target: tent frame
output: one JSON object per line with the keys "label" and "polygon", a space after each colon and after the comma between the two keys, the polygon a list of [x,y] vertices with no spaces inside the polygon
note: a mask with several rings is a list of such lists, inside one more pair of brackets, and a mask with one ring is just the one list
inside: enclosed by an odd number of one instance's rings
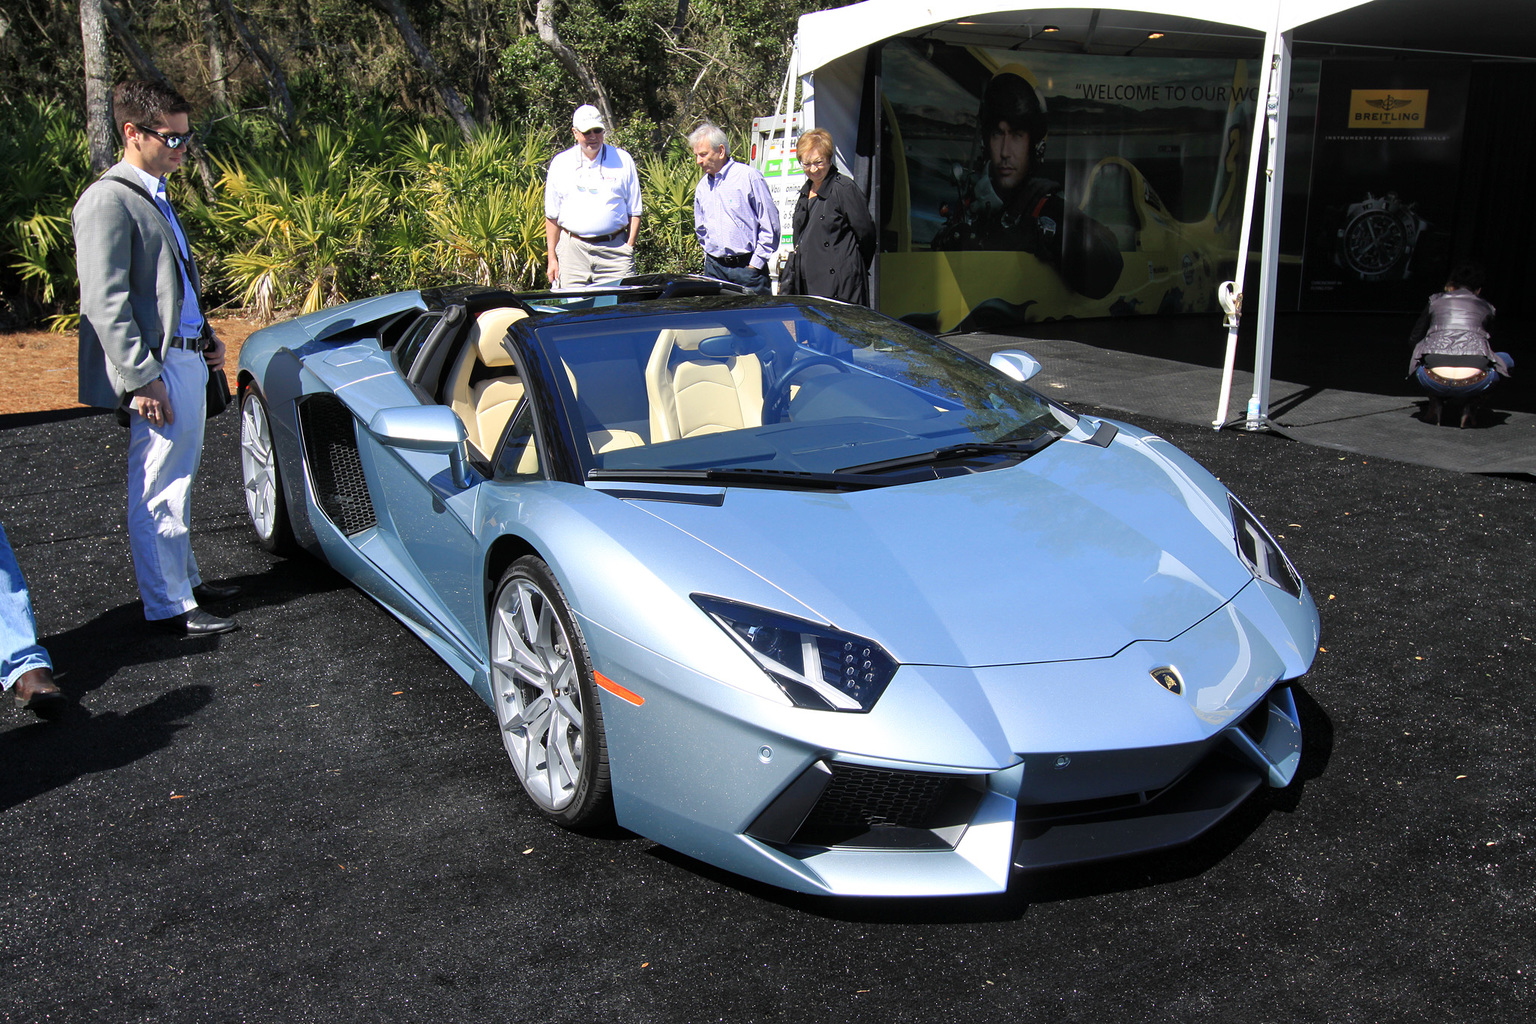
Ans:
{"label": "tent frame", "polygon": [[[940,6],[926,0],[867,0],[847,6],[801,16],[782,100],[793,107],[793,79],[799,78],[804,126],[847,127],[830,123],[841,111],[829,109],[817,117],[817,72],[840,81],[846,94],[851,62],[861,76],[866,53],[887,39],[926,33],[987,46],[989,32],[1003,33],[1018,46],[1062,51],[1063,45],[1046,46],[1044,32],[1070,22],[1077,31],[1076,52],[1111,52],[1112,37],[1122,44],[1133,32],[1169,27],[1188,32],[1192,48],[1180,54],[1249,54],[1262,38],[1259,55],[1265,66],[1264,117],[1255,116],[1235,278],[1236,308],[1226,319],[1227,338],[1221,388],[1212,427],[1227,427],[1240,320],[1246,305],[1257,319],[1252,391],[1246,405],[1242,426],[1250,430],[1268,429],[1290,79],[1298,30],[1305,27],[1309,43],[1390,51],[1529,59],[1536,53],[1536,36],[1514,32],[1503,0],[1461,0],[1456,21],[1447,21],[1438,0],[1256,0],[1240,5],[1212,0],[1121,0],[1112,7],[1023,8],[982,0]],[[1265,154],[1262,239],[1256,255],[1250,249],[1261,154]],[[1255,302],[1243,302],[1247,263],[1257,255],[1259,263]],[[1390,23],[1399,45],[1380,46],[1382,26]],[[1475,28],[1479,20],[1502,14],[1497,31]],[[846,170],[854,166],[852,150],[836,154]],[[834,130],[836,138],[852,137],[850,133]]]}

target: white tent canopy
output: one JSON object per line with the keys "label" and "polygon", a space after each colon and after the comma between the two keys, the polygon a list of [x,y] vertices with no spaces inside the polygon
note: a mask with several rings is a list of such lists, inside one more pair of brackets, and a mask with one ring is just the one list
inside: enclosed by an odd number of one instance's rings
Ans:
{"label": "white tent canopy", "polygon": [[[1059,53],[1261,57],[1266,77],[1266,116],[1255,119],[1247,195],[1256,192],[1261,151],[1267,152],[1264,235],[1259,254],[1259,288],[1244,305],[1258,320],[1253,393],[1247,405],[1246,426],[1256,430],[1267,423],[1271,350],[1290,67],[1294,48],[1319,53],[1377,51],[1531,59],[1536,56],[1536,19],[1525,17],[1531,6],[1521,0],[1460,0],[1453,6],[1438,0],[1253,0],[1239,4],[1209,0],[1127,0],[1112,7],[1018,8],[1015,4],[959,0],[867,0],[844,7],[805,15],[800,19],[794,69],[801,79],[804,125],[826,127],[838,140],[855,140],[861,118],[867,49],[890,37],[921,36],[951,43]],[[1213,426],[1225,425],[1237,331],[1235,321],[1228,328],[1226,372]],[[1238,251],[1249,251],[1253,208],[1246,209]],[[839,145],[839,162],[850,168],[856,164],[850,142]],[[1236,285],[1241,293],[1246,262],[1239,260]]]}
{"label": "white tent canopy", "polygon": [[[1233,27],[1249,30],[1241,34],[1250,44],[1258,41],[1275,23],[1274,0],[1258,0],[1244,4],[1206,0],[1130,0],[1114,9],[1077,7],[1022,9],[1013,3],[937,3],[920,0],[869,0],[848,6],[806,15],[800,19],[800,72],[808,74],[847,55],[859,53],[884,39],[927,31],[948,42],[995,46],[1036,40],[1053,48],[1095,53],[1122,53],[1143,41],[1152,29],[1189,37],[1179,41],[1178,49],[1192,48],[1222,52],[1230,52]],[[1048,25],[1060,30],[1047,39],[1041,33]],[[1353,4],[1333,3],[1336,10]]]}

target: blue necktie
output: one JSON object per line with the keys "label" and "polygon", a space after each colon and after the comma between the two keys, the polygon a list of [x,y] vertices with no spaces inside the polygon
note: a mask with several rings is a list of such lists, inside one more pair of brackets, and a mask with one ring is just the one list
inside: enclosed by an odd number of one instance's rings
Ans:
{"label": "blue necktie", "polygon": [[184,260],[188,259],[189,255],[184,234],[172,207],[168,201],[164,179],[158,182],[154,196],[156,203],[171,225],[182,256]]}
{"label": "blue necktie", "polygon": [[191,259],[185,235],[172,207],[168,202],[164,178],[157,182],[154,198],[159,209],[169,222],[182,257],[179,269],[183,280],[183,291],[185,298],[182,310],[182,319],[176,333],[182,337],[199,337],[204,323],[197,290],[190,276]]}

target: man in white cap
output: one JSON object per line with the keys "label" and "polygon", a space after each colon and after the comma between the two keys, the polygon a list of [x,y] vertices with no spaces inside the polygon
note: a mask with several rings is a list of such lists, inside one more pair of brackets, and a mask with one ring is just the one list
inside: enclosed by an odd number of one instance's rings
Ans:
{"label": "man in white cap", "polygon": [[596,107],[584,104],[575,110],[572,124],[576,145],[554,156],[547,174],[545,194],[547,272],[552,288],[615,282],[634,274],[634,246],[643,209],[638,174],[630,154],[605,142],[605,123]]}

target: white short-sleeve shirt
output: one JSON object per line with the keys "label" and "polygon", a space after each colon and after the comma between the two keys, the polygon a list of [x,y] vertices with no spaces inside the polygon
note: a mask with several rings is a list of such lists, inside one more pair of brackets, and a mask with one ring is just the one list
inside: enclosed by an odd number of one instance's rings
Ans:
{"label": "white short-sleeve shirt", "polygon": [[556,155],[549,166],[545,192],[545,215],[571,234],[591,237],[606,235],[628,227],[630,218],[641,216],[643,211],[638,173],[631,157],[622,149],[605,143],[595,160],[586,160],[578,144]]}

